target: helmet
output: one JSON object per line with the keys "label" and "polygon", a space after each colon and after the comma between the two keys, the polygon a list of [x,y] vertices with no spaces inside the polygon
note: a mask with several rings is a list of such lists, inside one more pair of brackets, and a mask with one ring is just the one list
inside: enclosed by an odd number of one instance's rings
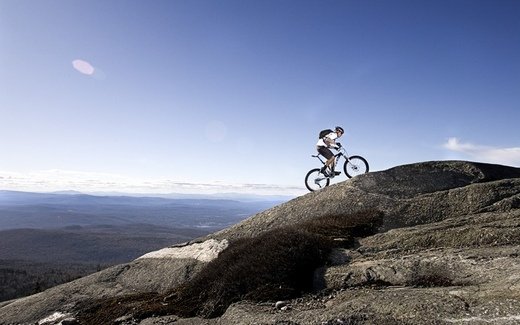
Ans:
{"label": "helmet", "polygon": [[344,133],[344,129],[342,127],[338,126],[337,127],[336,125],[335,130],[337,133],[338,131],[342,133],[343,134]]}

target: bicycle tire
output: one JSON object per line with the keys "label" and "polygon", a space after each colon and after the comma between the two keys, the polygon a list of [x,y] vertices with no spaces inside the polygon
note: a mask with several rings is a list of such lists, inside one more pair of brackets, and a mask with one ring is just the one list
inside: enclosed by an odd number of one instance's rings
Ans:
{"label": "bicycle tire", "polygon": [[316,169],[311,169],[307,174],[305,178],[305,184],[308,190],[312,192],[323,188],[329,186],[330,182],[330,179],[322,174],[320,168],[314,168]]}
{"label": "bicycle tire", "polygon": [[350,178],[369,172],[369,165],[366,159],[360,156],[350,156],[345,162],[343,168],[345,175],[349,178]]}

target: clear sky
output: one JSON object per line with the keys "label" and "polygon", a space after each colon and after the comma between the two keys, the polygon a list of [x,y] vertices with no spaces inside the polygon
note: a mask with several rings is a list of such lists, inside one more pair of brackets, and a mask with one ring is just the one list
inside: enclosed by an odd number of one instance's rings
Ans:
{"label": "clear sky", "polygon": [[45,0],[0,0],[0,189],[35,190],[113,190],[133,192],[246,192],[266,194],[304,194],[304,174],[318,162],[312,157],[319,130],[340,125],[347,131],[340,141],[350,153],[365,156],[374,171],[409,163],[431,160],[460,159],[520,166],[520,0],[493,0],[221,0],[117,0],[103,1]]}

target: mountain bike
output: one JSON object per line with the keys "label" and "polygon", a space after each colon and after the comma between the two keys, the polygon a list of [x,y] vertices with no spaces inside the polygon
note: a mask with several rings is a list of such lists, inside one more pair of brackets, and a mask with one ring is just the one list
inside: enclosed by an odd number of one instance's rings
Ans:
{"label": "mountain bike", "polygon": [[[343,166],[343,170],[348,178],[351,178],[355,176],[369,172],[369,165],[366,159],[360,156],[349,156],[344,148],[340,147],[334,156],[335,158],[334,166],[339,166],[339,160],[343,157],[345,161]],[[305,178],[305,185],[309,191],[313,191],[321,189],[329,185],[331,179],[335,177],[334,172],[328,168],[324,173],[320,172],[322,168],[314,168],[308,172]],[[319,154],[311,156],[318,159],[325,166],[326,159]]]}

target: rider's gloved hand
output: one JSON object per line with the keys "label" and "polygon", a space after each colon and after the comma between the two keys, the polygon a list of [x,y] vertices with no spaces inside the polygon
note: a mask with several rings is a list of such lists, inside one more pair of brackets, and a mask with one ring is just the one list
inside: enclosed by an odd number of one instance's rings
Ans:
{"label": "rider's gloved hand", "polygon": [[338,149],[342,147],[341,143],[337,142],[336,141],[336,145]]}

